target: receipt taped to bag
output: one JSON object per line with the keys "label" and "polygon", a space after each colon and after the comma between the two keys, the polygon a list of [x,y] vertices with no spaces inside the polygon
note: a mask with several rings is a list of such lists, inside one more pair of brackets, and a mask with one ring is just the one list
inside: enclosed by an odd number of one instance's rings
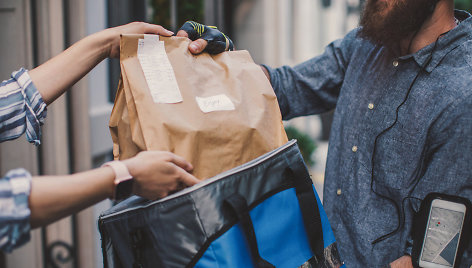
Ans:
{"label": "receipt taped to bag", "polygon": [[137,55],[140,63],[149,89],[154,102],[157,103],[178,103],[183,101],[182,96],[180,92],[172,66],[165,51],[164,42],[159,40],[159,35],[144,35],[144,39],[138,39],[138,46]]}

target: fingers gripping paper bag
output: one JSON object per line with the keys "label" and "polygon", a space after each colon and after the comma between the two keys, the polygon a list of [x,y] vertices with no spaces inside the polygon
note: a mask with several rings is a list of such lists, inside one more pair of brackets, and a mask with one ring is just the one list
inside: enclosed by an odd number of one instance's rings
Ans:
{"label": "fingers gripping paper bag", "polygon": [[205,53],[195,56],[188,51],[189,39],[179,37],[161,37],[149,35],[122,35],[121,40],[121,78],[109,124],[114,144],[114,159],[124,159],[129,158],[144,150],[160,150],[172,152],[185,158],[194,166],[194,175],[200,179],[205,179],[245,163],[281,146],[287,142],[276,97],[270,84],[259,66],[255,64],[247,51],[234,51],[213,55]]}

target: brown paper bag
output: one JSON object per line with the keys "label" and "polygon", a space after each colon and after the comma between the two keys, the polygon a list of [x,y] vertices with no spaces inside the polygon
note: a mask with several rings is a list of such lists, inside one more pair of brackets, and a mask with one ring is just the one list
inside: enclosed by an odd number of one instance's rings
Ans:
{"label": "brown paper bag", "polygon": [[[185,158],[194,165],[194,175],[200,179],[206,179],[247,162],[286,143],[287,139],[282,123],[281,116],[276,97],[269,82],[258,65],[255,64],[247,51],[226,52],[216,55],[202,54],[195,56],[188,51],[189,39],[177,37],[160,37],[165,43],[165,50],[172,66],[183,101],[172,104],[154,102],[137,55],[138,40],[144,35],[123,35],[121,39],[121,78],[109,124],[114,145],[114,159],[127,159],[144,150],[160,150],[172,152]],[[215,111],[204,113],[197,104],[196,97],[205,98],[225,94],[234,105],[234,110]]]}

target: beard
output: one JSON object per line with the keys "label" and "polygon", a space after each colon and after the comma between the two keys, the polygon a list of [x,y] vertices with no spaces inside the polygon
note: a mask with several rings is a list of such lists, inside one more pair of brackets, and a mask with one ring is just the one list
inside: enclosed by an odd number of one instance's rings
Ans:
{"label": "beard", "polygon": [[402,41],[407,40],[417,33],[425,21],[431,14],[435,6],[435,0],[367,0],[362,13],[360,23],[361,28],[359,34],[360,37],[367,39],[378,45],[384,46],[390,49],[397,49]]}

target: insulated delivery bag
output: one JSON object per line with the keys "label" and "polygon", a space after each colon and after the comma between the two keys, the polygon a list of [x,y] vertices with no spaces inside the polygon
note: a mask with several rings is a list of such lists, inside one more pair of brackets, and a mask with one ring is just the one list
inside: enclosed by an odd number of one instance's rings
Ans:
{"label": "insulated delivery bag", "polygon": [[132,197],[123,201],[102,214],[99,219],[99,225],[105,267],[257,267],[340,267],[342,263],[338,254],[333,233],[295,141],[291,142],[251,161],[200,183],[157,201],[148,201],[139,197]]}

